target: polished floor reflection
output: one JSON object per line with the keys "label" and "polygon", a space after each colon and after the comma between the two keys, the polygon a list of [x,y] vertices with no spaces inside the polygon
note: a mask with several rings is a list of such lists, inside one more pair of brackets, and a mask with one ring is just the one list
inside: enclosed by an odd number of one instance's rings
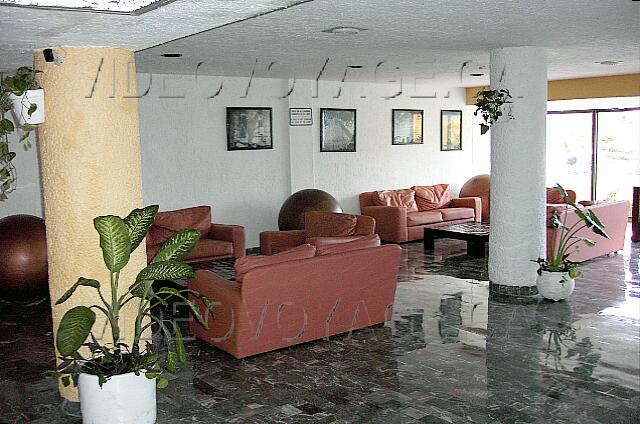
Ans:
{"label": "polished floor reflection", "polygon": [[[486,260],[466,257],[464,242],[442,240],[431,255],[425,255],[420,242],[405,244],[393,321],[380,326],[239,361],[198,341],[188,343],[189,361],[158,398],[159,423],[347,423],[635,423],[640,406],[640,281],[638,260],[640,247],[627,245],[621,254],[595,259],[585,265],[575,293],[568,302],[531,301],[511,303],[489,299]],[[29,307],[0,303],[0,423],[80,423],[73,405],[64,404],[57,395],[55,382],[42,374],[52,366],[52,340],[47,302]]]}

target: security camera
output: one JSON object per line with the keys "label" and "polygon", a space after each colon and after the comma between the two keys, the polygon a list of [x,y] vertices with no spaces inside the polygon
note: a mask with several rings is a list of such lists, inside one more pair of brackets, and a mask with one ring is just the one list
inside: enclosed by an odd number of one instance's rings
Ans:
{"label": "security camera", "polygon": [[53,62],[57,65],[61,65],[63,61],[51,48],[47,48],[43,50],[43,52],[44,58],[46,62]]}

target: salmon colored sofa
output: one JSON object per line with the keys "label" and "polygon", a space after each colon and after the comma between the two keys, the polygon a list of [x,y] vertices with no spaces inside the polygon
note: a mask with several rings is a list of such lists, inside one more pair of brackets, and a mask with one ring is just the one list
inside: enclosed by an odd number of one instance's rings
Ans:
{"label": "salmon colored sofa", "polygon": [[439,184],[431,186],[415,186],[408,189],[375,191],[361,193],[359,197],[361,213],[374,218],[376,223],[376,232],[382,240],[398,243],[423,239],[425,227],[433,227],[445,224],[475,221],[481,222],[481,199],[477,197],[451,198],[448,184]]}
{"label": "salmon colored sofa", "polygon": [[260,233],[260,254],[265,255],[272,255],[287,250],[305,243],[311,244],[316,246],[354,241],[366,236],[375,234],[375,220],[368,216],[316,211],[309,211],[304,214],[304,230],[274,231],[267,231]]}
{"label": "salmon colored sofa", "polygon": [[[236,357],[241,358],[339,334],[381,323],[391,319],[396,288],[401,249],[395,244],[338,251],[335,245],[317,248],[307,244],[295,248],[291,260],[278,261],[278,257],[291,255],[288,251],[273,256],[247,257],[236,262],[249,263],[253,257],[259,266],[248,269],[239,281],[229,281],[209,271],[198,270],[195,278],[188,281],[188,287],[208,297],[212,302],[212,314],[208,312],[200,301],[191,295],[191,299],[198,304],[208,323],[207,329],[194,319],[190,320],[190,329],[193,335]],[[360,241],[339,244],[339,248],[364,242]],[[369,239],[364,245],[371,245]],[[236,280],[239,274],[236,266]]]}
{"label": "salmon colored sofa", "polygon": [[150,229],[146,239],[147,255],[148,261],[151,261],[160,246],[176,231],[186,228],[195,228],[200,234],[199,241],[184,261],[188,263],[193,263],[228,258],[240,258],[245,256],[245,234],[243,226],[216,224],[212,223],[211,206],[198,206],[177,210],[160,212],[156,214],[155,220]]}
{"label": "salmon colored sofa", "polygon": [[[592,205],[587,205],[592,202],[578,202],[583,204],[584,208],[592,210],[604,225],[605,232],[609,235],[608,239],[593,233],[590,229],[586,228],[578,232],[575,236],[588,238],[596,242],[595,246],[589,247],[582,243],[578,244],[579,250],[572,250],[567,259],[574,262],[581,262],[614,252],[623,249],[628,218],[629,206],[629,201],[612,201],[610,202],[598,202]],[[548,216],[553,208],[559,213],[559,218],[569,228],[579,220],[574,210],[562,205],[554,204],[547,206]],[[547,223],[546,235],[547,239],[547,255],[550,251],[552,240],[557,246],[560,236],[560,230],[552,227],[550,223]]]}

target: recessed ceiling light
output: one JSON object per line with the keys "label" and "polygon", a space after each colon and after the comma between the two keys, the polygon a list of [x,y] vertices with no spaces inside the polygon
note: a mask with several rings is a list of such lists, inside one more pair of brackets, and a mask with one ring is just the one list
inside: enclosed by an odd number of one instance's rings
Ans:
{"label": "recessed ceiling light", "polygon": [[471,73],[468,75],[475,77],[480,77],[486,75],[483,73]]}
{"label": "recessed ceiling light", "polygon": [[361,65],[348,65],[348,68],[355,69],[361,69],[364,67]]}
{"label": "recessed ceiling light", "polygon": [[622,61],[612,60],[605,60],[603,61],[599,61],[594,63],[604,65],[611,66],[617,65],[621,63],[622,63]]}
{"label": "recessed ceiling light", "polygon": [[363,28],[349,27],[335,27],[322,31],[324,32],[336,35],[355,35],[360,33],[361,32],[367,30]]}
{"label": "recessed ceiling light", "polygon": [[163,57],[170,58],[175,58],[182,57],[183,55],[179,53],[165,53],[160,55]]}
{"label": "recessed ceiling light", "polygon": [[74,11],[82,11],[112,13],[129,14],[138,15],[176,0],[0,0],[0,5],[49,9],[58,9]]}

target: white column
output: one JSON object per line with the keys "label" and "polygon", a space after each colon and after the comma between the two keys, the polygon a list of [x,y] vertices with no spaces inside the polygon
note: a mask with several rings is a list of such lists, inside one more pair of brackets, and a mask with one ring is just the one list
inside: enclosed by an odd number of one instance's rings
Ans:
{"label": "white column", "polygon": [[526,295],[535,293],[535,287],[537,265],[530,260],[545,256],[545,171],[547,84],[547,67],[544,49],[536,47],[512,47],[490,51],[490,76],[492,89],[509,89],[513,104],[505,106],[515,118],[511,120],[504,116],[491,128],[491,199],[490,212],[491,218],[489,268],[489,277],[493,292],[511,295]]}

